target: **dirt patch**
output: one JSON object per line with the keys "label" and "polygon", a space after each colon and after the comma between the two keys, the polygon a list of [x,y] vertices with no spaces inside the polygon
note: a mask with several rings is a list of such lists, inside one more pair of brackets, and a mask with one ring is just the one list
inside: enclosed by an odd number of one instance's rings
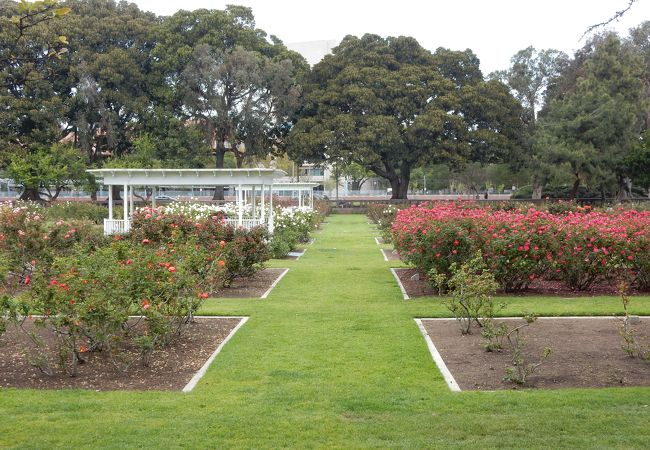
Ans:
{"label": "dirt patch", "polygon": [[282,260],[296,260],[300,258],[304,253],[305,252],[288,252],[290,253],[281,258],[278,259]]}
{"label": "dirt patch", "polygon": [[[547,389],[585,387],[650,386],[650,363],[637,358],[629,358],[621,348],[623,342],[618,330],[622,319],[616,318],[541,318],[522,331],[526,341],[525,353],[531,362],[536,362],[545,347],[550,347],[553,352],[529,379],[526,388],[542,388]],[[483,341],[478,328],[473,328],[473,334],[462,336],[456,319],[444,320],[422,320],[424,326],[447,366],[462,390],[517,389],[521,387],[511,382],[503,381],[506,368],[512,366],[511,355],[507,348],[500,352],[487,352],[482,346]],[[640,336],[650,337],[650,319],[644,317],[636,327]],[[501,319],[494,322],[506,322],[511,329],[516,324],[525,323],[520,319]]]}
{"label": "dirt patch", "polygon": [[230,287],[220,289],[210,294],[211,297],[224,298],[261,298],[262,296],[282,274],[287,269],[279,268],[268,268],[254,274],[253,276],[244,278],[238,278],[233,281]]}
{"label": "dirt patch", "polygon": [[400,259],[400,257],[397,251],[389,249],[381,249],[382,254],[383,254],[385,259],[389,261],[401,260]]}
{"label": "dirt patch", "polygon": [[[78,366],[78,374],[74,379],[61,372],[49,377],[30,364],[25,353],[31,347],[31,342],[25,333],[11,326],[0,339],[0,387],[8,387],[42,389],[58,389],[67,388],[88,389],[100,391],[113,390],[153,390],[180,391],[203,365],[218,346],[239,323],[242,318],[198,318],[186,328],[180,338],[166,347],[155,351],[150,366],[145,368],[142,364],[134,364],[126,373],[118,371],[104,352],[87,352],[83,354],[87,362]],[[53,333],[41,333],[47,345],[51,345],[55,339]]]}
{"label": "dirt patch", "polygon": [[[437,295],[437,291],[434,290],[425,274],[420,270],[412,268],[395,268],[394,270],[403,286],[408,296],[412,298],[417,297]],[[418,276],[419,280],[413,280],[412,277],[417,274]]]}
{"label": "dirt patch", "polygon": [[[515,293],[507,294],[502,291],[497,291],[498,295],[511,296],[515,297],[524,296],[557,296],[566,297],[567,299],[579,297],[587,297],[604,295],[609,296],[618,296],[617,287],[615,283],[604,283],[596,284],[590,289],[586,291],[579,291],[571,290],[562,283],[557,281],[551,281],[538,279],[533,281],[528,289]],[[414,268],[398,268],[394,269],[409,297],[434,296],[439,293],[433,288],[424,272]],[[634,295],[648,293],[630,289],[629,294]],[[415,281],[410,279],[414,274],[419,274],[419,280]]]}

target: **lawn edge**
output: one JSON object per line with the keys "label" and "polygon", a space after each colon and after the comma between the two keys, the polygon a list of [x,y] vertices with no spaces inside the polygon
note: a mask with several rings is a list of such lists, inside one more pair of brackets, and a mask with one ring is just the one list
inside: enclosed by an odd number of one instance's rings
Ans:
{"label": "lawn edge", "polygon": [[[183,393],[191,392],[206,373],[209,367],[216,357],[221,351],[223,348],[235,334],[249,319],[249,317],[232,316],[232,318],[240,317],[240,321],[231,331],[226,338],[222,341],[200,369],[195,374],[185,386],[182,390]],[[200,317],[206,317],[205,315]]]}
{"label": "lawn edge", "polygon": [[447,385],[452,392],[461,392],[461,389],[446,365],[444,361],[427,332],[422,322],[422,319],[414,318],[415,321],[420,331],[424,338],[430,353],[434,361]]}

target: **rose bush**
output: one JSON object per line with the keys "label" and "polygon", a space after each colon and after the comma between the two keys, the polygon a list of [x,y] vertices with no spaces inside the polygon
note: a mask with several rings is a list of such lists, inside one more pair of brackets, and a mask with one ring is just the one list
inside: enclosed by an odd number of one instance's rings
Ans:
{"label": "rose bush", "polygon": [[589,206],[566,209],[564,213],[555,214],[530,208],[526,210],[494,210],[471,203],[457,202],[453,203],[432,203],[399,211],[391,230],[394,244],[403,259],[427,272],[432,270],[448,278],[451,274],[449,269],[452,262],[461,263],[476,251],[480,251],[492,272],[504,291],[515,291],[524,289],[537,277],[560,280],[573,289],[586,291],[596,282],[631,276],[639,288],[648,289],[650,249],[648,233],[650,225],[650,213],[627,210],[593,211]]}
{"label": "rose bush", "polygon": [[82,245],[89,251],[103,244],[106,240],[100,227],[89,221],[68,221],[64,220],[48,221],[42,213],[43,208],[35,204],[24,203],[15,205],[5,203],[0,205],[0,281],[4,290],[13,293],[25,282],[36,265],[49,266],[56,256],[68,254],[77,245]]}
{"label": "rose bush", "polygon": [[[224,275],[225,269],[216,262],[208,262],[207,253],[201,246],[191,242],[179,246],[156,248],[152,246],[135,245],[125,241],[117,241],[89,253],[78,245],[74,254],[56,259],[50,268],[37,268],[32,275],[30,289],[23,293],[22,300],[28,307],[33,329],[26,330],[24,316],[21,323],[34,343],[31,355],[32,363],[49,375],[60,368],[72,376],[76,375],[78,364],[84,361],[84,353],[91,351],[103,351],[118,369],[125,371],[138,360],[148,365],[154,350],[167,344],[178,335],[207,295],[206,291],[208,285]],[[56,340],[52,347],[45,346],[44,332],[55,334]]]}

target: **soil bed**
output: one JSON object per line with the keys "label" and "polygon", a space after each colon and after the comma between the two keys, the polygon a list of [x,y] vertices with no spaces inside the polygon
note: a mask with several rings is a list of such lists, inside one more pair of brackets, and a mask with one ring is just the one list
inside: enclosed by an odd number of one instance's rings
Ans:
{"label": "soil bed", "polygon": [[210,294],[211,297],[224,298],[260,298],[272,285],[286,269],[280,268],[268,268],[254,274],[250,277],[242,278],[238,278],[233,281],[230,287],[222,288]]}
{"label": "soil bed", "polygon": [[[619,334],[620,318],[541,318],[522,331],[526,341],[525,354],[528,362],[538,362],[544,347],[550,347],[553,352],[529,379],[524,388],[540,388],[547,389],[585,387],[650,386],[650,363],[638,358],[630,358],[621,348],[623,341]],[[504,381],[505,369],[512,366],[511,353],[506,347],[500,352],[487,352],[482,345],[484,341],[481,337],[479,328],[474,327],[471,335],[461,335],[460,328],[455,319],[443,320],[423,320],[423,325],[451,373],[462,390],[522,389],[518,384]],[[647,344],[650,337],[650,319],[642,318],[640,323],[635,326],[639,337],[644,337]],[[520,319],[496,319],[496,323],[505,322],[511,328],[524,322]]]}
{"label": "soil bed", "polygon": [[[88,389],[100,391],[113,390],[151,390],[180,391],[203,365],[210,356],[242,319],[238,318],[203,318],[197,317],[193,323],[186,327],[181,337],[166,347],[155,351],[149,368],[137,362],[125,373],[117,370],[104,352],[87,352],[83,354],[87,362],[78,366],[78,376],[72,377],[58,372],[52,376],[45,375],[29,363],[25,353],[32,345],[26,334],[14,327],[9,327],[7,331],[0,339],[0,387],[8,387],[42,389],[56,389],[69,388]],[[51,345],[55,339],[53,333],[41,333],[47,345]]]}
{"label": "soil bed", "polygon": [[389,260],[390,261],[400,260],[400,257],[397,251],[389,249],[380,249],[383,254],[385,259]]}
{"label": "soil bed", "polygon": [[[529,288],[523,291],[515,293],[505,293],[498,290],[498,295],[515,296],[560,296],[569,298],[596,296],[604,295],[607,296],[618,296],[616,283],[611,283],[605,282],[598,284],[594,284],[589,290],[581,291],[572,290],[559,281],[551,281],[538,279],[531,282]],[[409,297],[434,296],[438,294],[436,290],[431,285],[425,273],[416,268],[394,268]],[[643,292],[633,289],[629,289],[629,295],[646,294],[648,292]],[[417,273],[420,275],[419,280],[411,280],[411,277]]]}

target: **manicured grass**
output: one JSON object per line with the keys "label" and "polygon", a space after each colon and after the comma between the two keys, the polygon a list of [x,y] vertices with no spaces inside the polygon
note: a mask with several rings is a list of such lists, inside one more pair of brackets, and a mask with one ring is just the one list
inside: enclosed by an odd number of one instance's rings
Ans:
{"label": "manicured grass", "polygon": [[[208,300],[202,314],[249,315],[251,319],[226,346],[192,394],[64,391],[52,392],[0,390],[0,447],[35,448],[59,447],[250,448],[494,448],[646,448],[650,435],[650,388],[450,393],[430,356],[413,318],[447,315],[439,299],[429,298],[405,302],[388,269],[392,264],[382,260],[364,215],[334,215],[299,261],[272,261],[271,266],[292,268],[266,300]],[[610,313],[621,311],[615,298],[568,300],[526,297],[513,301],[507,315],[528,309],[541,314],[575,314]],[[650,312],[650,298],[633,300],[637,312]]]}

